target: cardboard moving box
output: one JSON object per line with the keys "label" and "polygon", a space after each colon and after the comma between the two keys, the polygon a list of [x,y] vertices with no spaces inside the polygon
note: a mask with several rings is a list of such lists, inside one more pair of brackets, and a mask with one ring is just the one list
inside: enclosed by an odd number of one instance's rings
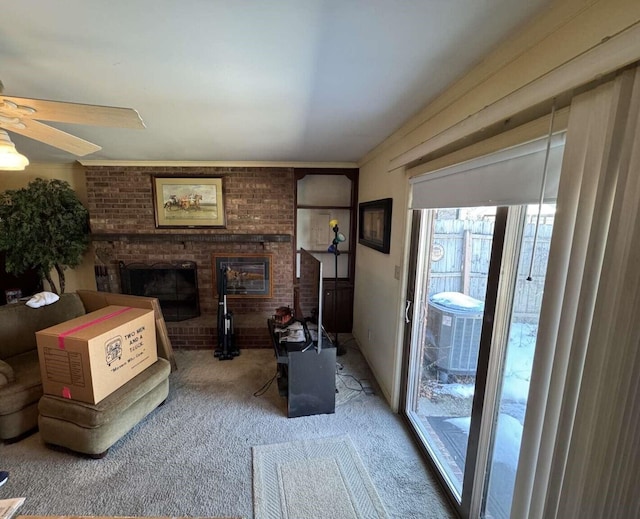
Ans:
{"label": "cardboard moving box", "polygon": [[157,361],[157,355],[154,310],[119,306],[108,306],[96,311],[37,332],[36,336],[43,389],[43,393],[95,404],[100,401]]}

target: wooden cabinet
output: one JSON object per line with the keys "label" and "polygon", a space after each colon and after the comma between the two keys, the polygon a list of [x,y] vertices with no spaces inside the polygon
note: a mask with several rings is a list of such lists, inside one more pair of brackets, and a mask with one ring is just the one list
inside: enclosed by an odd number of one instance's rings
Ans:
{"label": "wooden cabinet", "polygon": [[[334,286],[333,280],[326,279],[323,294],[323,321],[325,329],[329,332],[349,333],[352,331],[353,315],[353,284],[340,280],[339,279],[337,291]],[[336,303],[334,306],[334,293],[336,293]],[[337,321],[337,330],[335,324]]]}
{"label": "wooden cabinet", "polygon": [[[355,278],[355,259],[357,220],[357,202],[358,168],[340,169],[317,169],[299,168],[295,170],[296,186],[296,274],[298,270],[299,261],[298,257],[300,249],[304,248],[322,262],[323,278],[323,325],[328,332],[351,333],[353,318],[353,289]],[[339,244],[337,256],[327,250],[336,236],[328,222],[337,220],[340,233],[347,239]],[[338,290],[334,290],[337,276]]]}

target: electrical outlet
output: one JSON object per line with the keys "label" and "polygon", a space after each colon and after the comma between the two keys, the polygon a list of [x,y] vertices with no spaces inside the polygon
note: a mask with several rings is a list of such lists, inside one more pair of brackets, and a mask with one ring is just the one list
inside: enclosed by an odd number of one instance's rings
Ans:
{"label": "electrical outlet", "polygon": [[396,280],[400,280],[400,274],[401,270],[399,265],[395,265],[394,272],[394,276]]}

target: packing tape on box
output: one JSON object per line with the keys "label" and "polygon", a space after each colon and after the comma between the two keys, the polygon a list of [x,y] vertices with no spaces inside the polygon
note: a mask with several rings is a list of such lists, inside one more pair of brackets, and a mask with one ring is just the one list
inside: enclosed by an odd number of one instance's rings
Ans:
{"label": "packing tape on box", "polygon": [[66,336],[70,335],[76,332],[112,318],[116,316],[120,315],[128,311],[132,310],[132,307],[126,307],[101,317],[95,319],[61,333],[58,336],[58,345],[59,349],[65,349],[65,343],[64,343]]}

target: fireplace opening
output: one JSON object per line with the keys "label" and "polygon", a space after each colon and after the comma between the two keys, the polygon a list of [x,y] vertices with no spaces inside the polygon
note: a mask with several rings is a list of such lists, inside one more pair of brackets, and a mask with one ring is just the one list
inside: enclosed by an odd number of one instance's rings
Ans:
{"label": "fireplace opening", "polygon": [[119,265],[121,284],[121,291],[125,294],[158,298],[165,321],[182,321],[200,316],[199,300],[196,263],[191,261],[180,261],[173,263],[158,263],[152,264],[134,263],[126,264],[120,260]]}

